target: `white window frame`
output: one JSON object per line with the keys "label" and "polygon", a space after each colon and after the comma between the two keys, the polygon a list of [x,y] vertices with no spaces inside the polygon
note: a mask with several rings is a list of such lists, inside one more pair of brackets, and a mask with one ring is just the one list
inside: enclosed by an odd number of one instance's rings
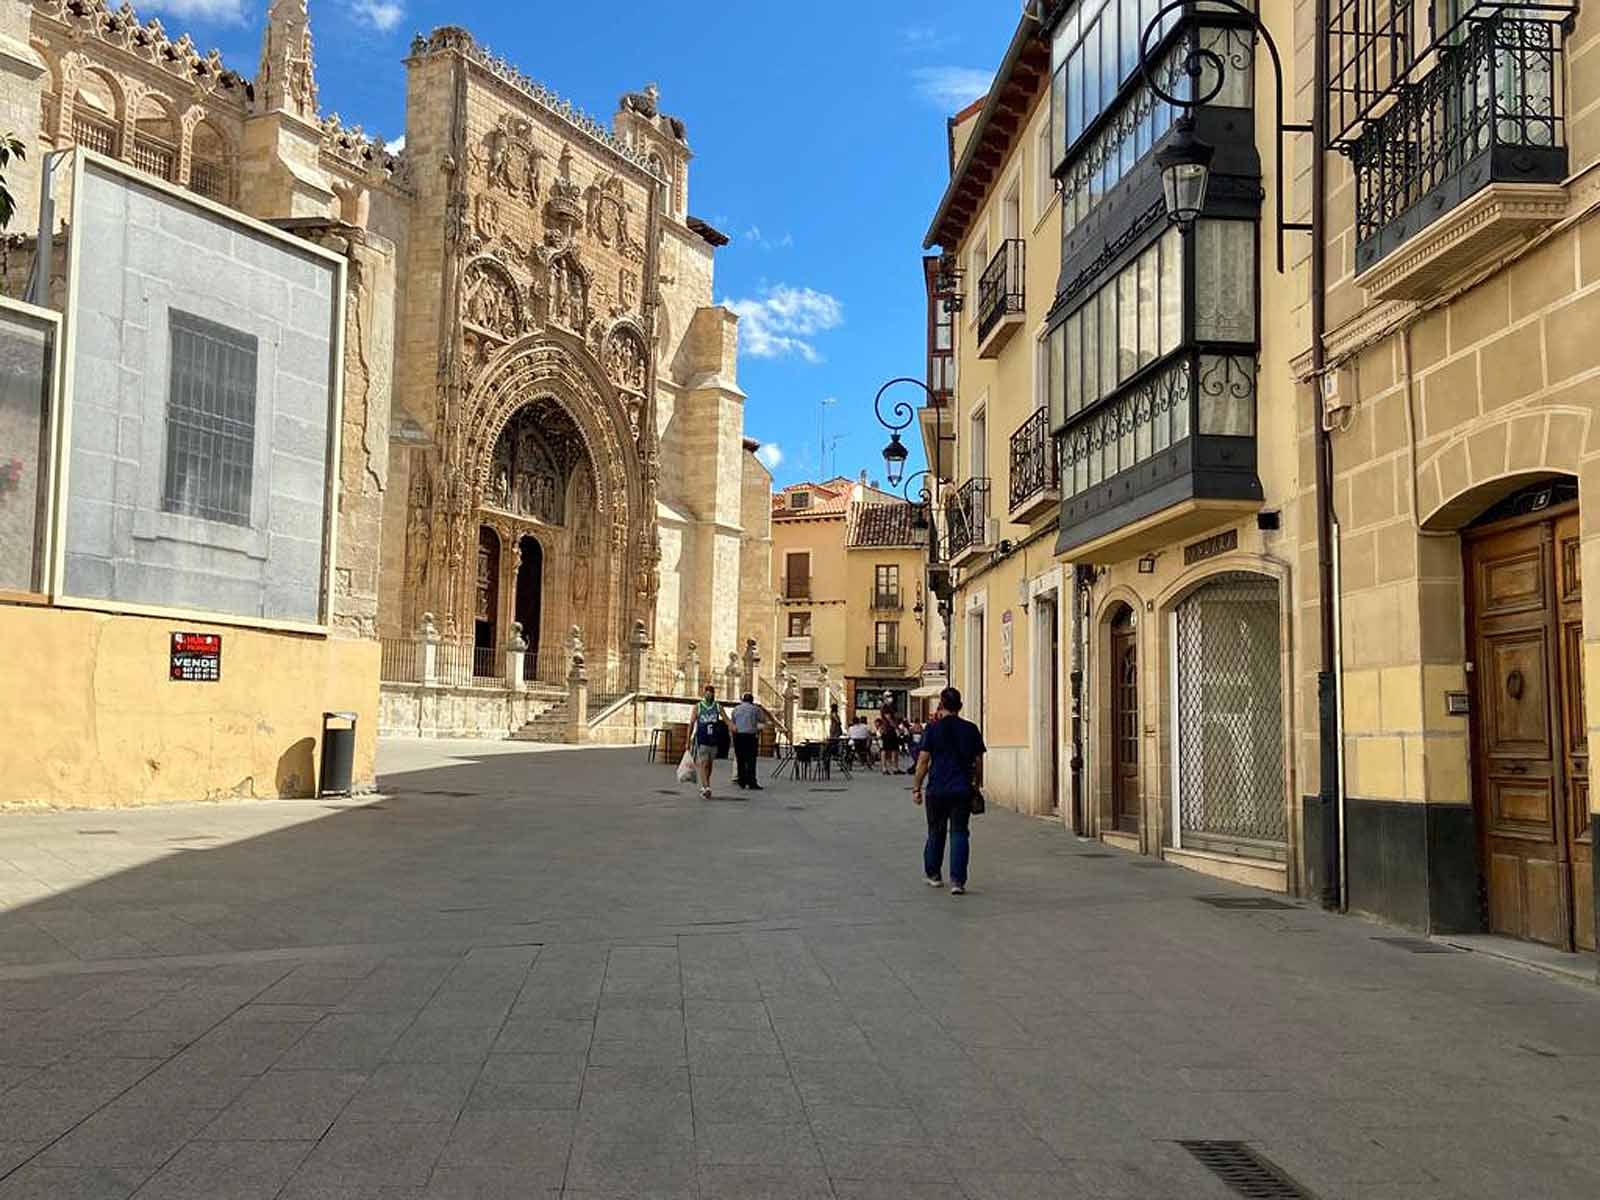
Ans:
{"label": "white window frame", "polygon": [[[84,176],[89,165],[251,232],[304,256],[323,259],[335,272],[330,354],[329,467],[324,496],[324,560],[319,599],[319,620],[311,622],[260,617],[186,607],[132,603],[110,599],[75,597],[63,593],[75,385],[77,321],[64,321],[61,348],[60,420],[54,447],[52,555],[49,565],[49,590],[52,603],[62,608],[143,616],[229,627],[305,633],[325,637],[330,636],[338,546],[344,405],[344,365],[348,288],[348,262],[341,256],[174,183],[157,178],[128,164],[80,146],[46,166],[48,189],[55,182],[54,173],[64,162],[70,171],[71,209],[67,248],[68,262],[65,311],[71,313],[80,288],[84,222],[77,218],[77,206],[85,193]],[[53,209],[53,193],[44,206],[47,213]]]}
{"label": "white window frame", "polygon": [[48,329],[51,352],[46,400],[44,448],[38,468],[43,477],[44,503],[38,518],[42,525],[30,564],[34,587],[24,591],[2,590],[0,594],[5,600],[29,603],[54,603],[57,577],[54,568],[57,540],[57,515],[63,493],[59,490],[62,454],[61,439],[64,365],[66,361],[62,315],[55,311],[0,295],[0,310],[44,326]]}
{"label": "white window frame", "polygon": [[978,291],[982,276],[992,254],[988,216],[986,213],[981,222],[981,226],[968,250],[969,260],[969,271],[965,309],[968,325],[975,328],[978,320]]}
{"label": "white window frame", "polygon": [[1043,223],[1059,193],[1052,172],[1052,128],[1048,110],[1033,140],[1035,160],[1035,231]]}

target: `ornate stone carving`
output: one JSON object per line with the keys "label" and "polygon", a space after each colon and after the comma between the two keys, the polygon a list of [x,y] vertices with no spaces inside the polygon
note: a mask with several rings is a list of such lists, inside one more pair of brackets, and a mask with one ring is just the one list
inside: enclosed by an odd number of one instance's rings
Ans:
{"label": "ornate stone carving", "polygon": [[[537,203],[542,190],[541,169],[544,153],[533,143],[531,123],[524,118],[505,114],[487,137],[484,171],[488,185],[532,206]],[[469,171],[472,165],[469,157]]]}
{"label": "ornate stone carving", "polygon": [[564,145],[559,161],[559,176],[551,182],[550,195],[545,207],[545,216],[547,228],[547,243],[552,233],[558,240],[551,245],[570,246],[583,222],[585,215],[580,185],[571,178],[573,157],[570,145]]}
{"label": "ornate stone carving", "polygon": [[632,261],[642,262],[644,258],[643,246],[632,234],[628,223],[633,209],[627,199],[626,186],[622,177],[614,173],[607,173],[590,185],[585,194],[587,211],[586,228],[588,235],[604,246],[613,248]]}
{"label": "ornate stone carving", "polygon": [[634,330],[625,325],[613,331],[606,343],[604,363],[608,377],[620,387],[633,392],[641,393],[646,389],[648,369],[648,354],[642,339]]}
{"label": "ornate stone carving", "polygon": [[[201,56],[188,34],[171,41],[158,18],[143,23],[129,3],[114,7],[105,0],[33,0],[33,12],[67,28],[70,36],[79,41],[92,40],[129,55],[176,78],[215,101],[228,100],[241,112],[246,102],[248,80],[225,67],[218,49]],[[299,8],[304,11],[304,0],[297,0]]]}
{"label": "ornate stone carving", "polygon": [[469,325],[508,341],[513,340],[520,335],[523,325],[522,303],[515,282],[501,265],[490,260],[479,259],[468,266],[463,275],[462,292],[462,318]]}
{"label": "ornate stone carving", "polygon": [[268,10],[262,57],[256,83],[257,100],[264,111],[287,111],[305,120],[316,120],[318,91],[314,75],[313,47],[306,0],[274,0]]}
{"label": "ornate stone carving", "polygon": [[589,276],[574,254],[562,254],[553,258],[549,264],[547,297],[549,320],[580,334],[588,328],[589,299]]}

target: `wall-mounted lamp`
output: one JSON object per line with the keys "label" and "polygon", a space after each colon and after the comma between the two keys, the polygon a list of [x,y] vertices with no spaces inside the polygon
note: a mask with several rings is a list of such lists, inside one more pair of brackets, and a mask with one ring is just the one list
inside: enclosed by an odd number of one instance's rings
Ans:
{"label": "wall-mounted lamp", "polygon": [[1139,559],[1137,565],[1138,573],[1142,575],[1152,575],[1155,573],[1157,560],[1155,554],[1146,554]]}

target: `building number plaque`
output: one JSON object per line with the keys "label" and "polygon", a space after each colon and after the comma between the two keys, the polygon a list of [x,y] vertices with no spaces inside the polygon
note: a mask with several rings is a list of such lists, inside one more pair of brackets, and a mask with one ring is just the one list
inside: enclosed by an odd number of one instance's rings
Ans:
{"label": "building number plaque", "polygon": [[219,682],[221,677],[221,661],[222,637],[215,634],[173,633],[171,642],[170,679],[179,682]]}

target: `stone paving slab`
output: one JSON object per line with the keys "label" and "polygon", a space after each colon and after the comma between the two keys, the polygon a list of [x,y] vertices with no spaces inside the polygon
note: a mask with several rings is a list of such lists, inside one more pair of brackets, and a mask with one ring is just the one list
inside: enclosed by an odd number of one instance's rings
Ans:
{"label": "stone paving slab", "polygon": [[1130,855],[1084,859],[1085,846],[1058,827],[997,811],[975,823],[973,893],[959,900],[920,882],[920,817],[900,780],[862,775],[844,792],[791,782],[706,805],[638,752],[415,743],[385,745],[382,801],[249,804],[0,816],[0,1197],[105,1200],[641,1200],[1152,1200],[1233,1196],[1175,1142],[1201,1137],[1249,1141],[1323,1200],[1428,1200],[1596,1194],[1600,1186],[1600,991],[1467,952],[1416,957],[1374,940],[1386,930],[1312,910],[1226,912],[1196,903],[1199,896],[1248,893],[1180,870],[1135,870]]}

